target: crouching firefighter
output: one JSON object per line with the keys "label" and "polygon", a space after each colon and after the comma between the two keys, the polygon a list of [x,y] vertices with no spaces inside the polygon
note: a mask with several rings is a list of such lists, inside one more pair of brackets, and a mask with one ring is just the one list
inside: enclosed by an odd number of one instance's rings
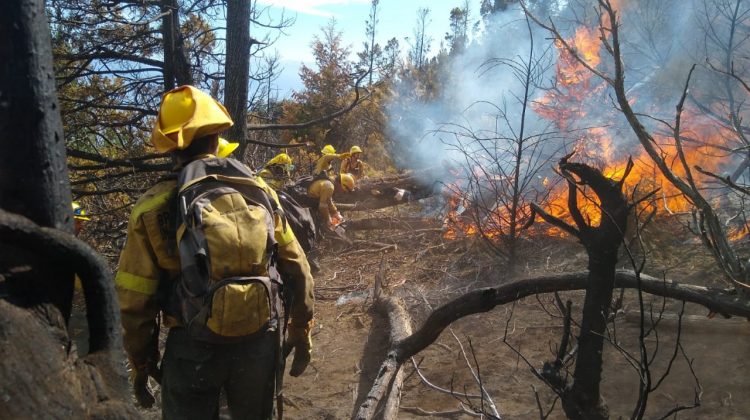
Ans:
{"label": "crouching firefighter", "polygon": [[[234,124],[225,108],[205,93],[191,86],[183,86],[164,94],[151,139],[158,152],[171,152],[176,164],[175,175],[156,184],[137,201],[129,220],[127,241],[121,255],[116,280],[124,331],[124,344],[132,369],[134,391],[140,405],[151,406],[154,401],[147,384],[149,376],[161,380],[163,419],[218,419],[220,390],[224,389],[230,414],[236,419],[270,419],[273,413],[274,393],[280,403],[280,387],[283,376],[283,336],[286,329],[286,347],[295,353],[290,374],[297,377],[306,369],[311,353],[310,329],[313,315],[313,281],[307,260],[291,229],[286,226],[276,194],[239,161],[216,156],[219,143],[218,134]],[[158,346],[159,317],[169,329],[161,367]]]}

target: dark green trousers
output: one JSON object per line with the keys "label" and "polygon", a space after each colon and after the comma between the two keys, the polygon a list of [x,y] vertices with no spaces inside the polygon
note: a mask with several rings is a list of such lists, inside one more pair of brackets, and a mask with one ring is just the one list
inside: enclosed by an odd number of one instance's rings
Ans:
{"label": "dark green trousers", "polygon": [[220,390],[224,388],[231,417],[236,420],[253,419],[265,420],[271,418],[273,410],[273,395],[274,391],[276,338],[274,333],[268,333],[259,338],[245,342],[221,345],[198,342],[191,339],[184,328],[173,328],[169,330],[162,366],[163,373],[162,388],[162,415],[165,420],[177,420],[192,419],[201,420],[218,419]]}

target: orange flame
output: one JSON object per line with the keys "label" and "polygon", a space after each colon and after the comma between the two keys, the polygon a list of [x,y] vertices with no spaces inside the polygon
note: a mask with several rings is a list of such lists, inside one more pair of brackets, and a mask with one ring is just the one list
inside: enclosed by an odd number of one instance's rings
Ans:
{"label": "orange flame", "polygon": [[[624,184],[624,193],[642,196],[655,190],[659,190],[651,204],[657,208],[657,214],[685,213],[693,209],[692,203],[667,180],[642,148],[618,144],[613,138],[607,126],[595,127],[573,132],[574,124],[589,117],[586,106],[609,103],[605,82],[596,77],[587,67],[596,68],[601,62],[601,31],[580,27],[566,43],[573,48],[573,54],[560,42],[556,42],[558,61],[556,65],[556,86],[532,105],[537,114],[554,122],[559,130],[577,133],[573,140],[577,159],[601,168],[606,177],[619,181],[624,174],[628,157],[632,155],[634,166]],[[687,177],[686,169],[678,156],[678,144],[682,147],[688,167],[699,187],[707,180],[695,171],[692,167],[699,166],[711,172],[720,172],[720,157],[716,155],[717,147],[731,148],[727,141],[734,136],[730,129],[718,124],[696,111],[686,108],[682,113],[683,129],[679,141],[669,135],[654,136],[657,146],[675,175],[683,179]],[[481,228],[460,210],[470,206],[468,192],[453,189],[453,195],[449,201],[451,210],[445,220],[445,238],[454,239],[460,235],[472,236],[481,233],[484,237],[494,238],[502,235],[508,224],[508,209],[502,206],[485,215]],[[568,198],[567,183],[560,183],[550,194],[546,209],[551,214],[572,223],[568,213]],[[597,227],[601,220],[601,211],[595,193],[584,190],[578,192],[578,206],[586,222]],[[608,111],[596,110],[608,121],[616,121],[622,117],[610,106]],[[748,225],[730,231],[730,239],[737,240],[748,235]],[[546,235],[565,236],[564,232],[554,227],[544,229]],[[616,11],[621,11],[625,0],[611,1]],[[549,188],[551,182],[545,177],[538,186],[543,190]],[[529,214],[528,209],[522,209],[520,213]],[[576,57],[582,59],[587,65],[582,64]],[[606,19],[603,26],[610,26]]]}

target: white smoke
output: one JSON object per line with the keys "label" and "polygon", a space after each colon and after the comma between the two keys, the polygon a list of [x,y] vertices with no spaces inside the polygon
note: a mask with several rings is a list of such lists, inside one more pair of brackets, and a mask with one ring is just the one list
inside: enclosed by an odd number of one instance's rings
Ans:
{"label": "white smoke", "polygon": [[[531,43],[523,12],[519,7],[511,7],[503,12],[495,13],[480,34],[459,56],[443,60],[436,82],[440,93],[430,100],[420,99],[419,87],[404,81],[389,108],[390,133],[401,149],[397,163],[407,167],[425,167],[438,165],[446,161],[471,167],[464,152],[469,151],[479,155],[474,164],[497,157],[502,161],[510,139],[518,137],[523,109],[517,99],[523,96],[524,83],[508,66],[489,64],[511,60],[528,61]],[[709,67],[708,62],[719,66],[727,60],[721,47],[728,39],[729,30],[723,0],[620,0],[622,54],[626,69],[626,89],[637,111],[673,123],[675,106],[679,100],[690,66],[697,63],[687,104],[696,110],[682,124],[688,134],[693,127],[721,124],[731,110],[712,107],[713,116],[699,107],[728,101],[726,78]],[[640,147],[621,113],[616,110],[613,91],[602,85],[601,91],[579,104],[581,117],[572,120],[562,133],[531,108],[526,109],[525,136],[544,135],[543,157],[560,156],[576,141],[599,141],[588,137],[589,127],[603,128],[612,142],[612,158],[622,162],[629,155],[639,155]],[[573,4],[562,2],[551,18],[567,38],[584,23],[593,29],[600,20],[593,2],[580,1]],[[531,60],[557,60],[557,52],[547,31],[532,23],[535,58]],[[747,122],[746,94],[738,83],[732,84],[736,112]],[[555,67],[550,65],[536,79],[544,88],[554,89]],[[597,68],[607,75],[613,72],[612,58],[604,48],[600,49],[601,63]],[[654,119],[641,118],[649,128],[667,132],[670,128]],[[747,41],[748,29],[743,27],[744,34],[737,36],[735,50],[747,52],[750,47],[738,43]],[[536,101],[545,96],[545,90],[535,85],[531,97]],[[605,83],[592,75],[592,89]],[[728,170],[739,162],[725,156]],[[748,11],[750,2],[741,1],[740,13]],[[486,138],[479,149],[475,137]],[[554,165],[556,158],[547,163],[547,171]]]}

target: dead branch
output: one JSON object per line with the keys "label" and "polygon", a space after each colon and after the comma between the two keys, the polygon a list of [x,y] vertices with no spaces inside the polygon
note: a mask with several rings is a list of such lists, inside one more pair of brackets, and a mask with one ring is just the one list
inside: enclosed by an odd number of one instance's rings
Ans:
{"label": "dead branch", "polygon": [[388,229],[399,230],[410,230],[421,229],[438,228],[442,225],[437,220],[433,219],[417,217],[406,217],[402,218],[386,217],[379,217],[377,218],[372,218],[356,220],[349,220],[345,222],[344,226],[347,231],[364,230],[384,230]]}
{"label": "dead branch", "polygon": [[[421,370],[416,362],[413,357],[411,359],[413,367],[420,378],[425,385],[430,388],[439,392],[450,395],[454,395],[457,393],[455,391],[441,387],[432,383],[429,379],[425,377]],[[483,398],[483,395],[473,394],[469,394],[467,393],[460,396],[468,399],[471,398],[475,399],[479,399]]]}
{"label": "dead branch", "polygon": [[[384,409],[380,415],[383,419],[397,418],[400,395],[403,381],[402,362],[397,364],[387,356],[370,391],[354,417],[359,420],[372,419],[378,414],[377,409],[382,404]],[[391,326],[390,337],[392,345],[399,342],[412,334],[412,330],[410,318],[401,299],[383,295],[382,285],[385,281],[385,260],[383,256],[380,264],[380,268],[376,278],[374,294],[375,300],[375,309],[382,315],[387,317]]]}
{"label": "dead branch", "polygon": [[[379,371],[377,380],[360,409],[359,413],[369,414],[373,402],[377,403],[381,399],[396,371],[406,360],[422,351],[436,340],[445,328],[457,320],[469,315],[486,312],[499,305],[510,303],[531,295],[585,289],[588,281],[589,272],[578,272],[565,274],[536,277],[512,282],[493,288],[484,288],[467,293],[443,305],[432,312],[419,329],[407,337],[393,343]],[[650,294],[698,304],[725,316],[736,316],[750,318],[750,304],[735,292],[722,289],[714,289],[703,286],[683,284],[642,274],[639,281],[634,271],[618,270],[615,275],[614,287],[621,288],[636,289],[639,284],[643,291]],[[357,415],[357,419],[367,419],[371,417]]]}
{"label": "dead branch", "polygon": [[[402,363],[410,357],[420,352],[435,340],[445,328],[453,322],[468,315],[489,311],[496,306],[513,302],[527,296],[558,291],[580,290],[585,288],[588,271],[539,277],[515,281],[495,288],[480,289],[468,293],[436,309],[416,332],[398,343],[392,350],[394,359]],[[750,304],[735,293],[722,289],[714,289],[703,286],[684,284],[641,274],[641,285],[644,292],[658,296],[695,303],[726,316],[737,316],[750,318]],[[615,287],[633,289],[637,288],[637,279],[634,271],[618,270],[615,276]]]}
{"label": "dead branch", "polygon": [[52,228],[40,227],[24,217],[0,209],[0,237],[4,246],[31,252],[40,257],[45,263],[61,267],[71,267],[78,275],[82,282],[86,304],[86,313],[90,331],[89,346],[89,353],[115,351],[121,350],[120,322],[118,306],[111,273],[106,261],[86,244],[73,236]]}
{"label": "dead branch", "polygon": [[712,172],[704,170],[701,166],[694,166],[695,169],[702,174],[710,177],[715,179],[723,184],[728,187],[742,194],[750,196],[750,188],[740,185],[733,181],[730,176],[721,176]]}

